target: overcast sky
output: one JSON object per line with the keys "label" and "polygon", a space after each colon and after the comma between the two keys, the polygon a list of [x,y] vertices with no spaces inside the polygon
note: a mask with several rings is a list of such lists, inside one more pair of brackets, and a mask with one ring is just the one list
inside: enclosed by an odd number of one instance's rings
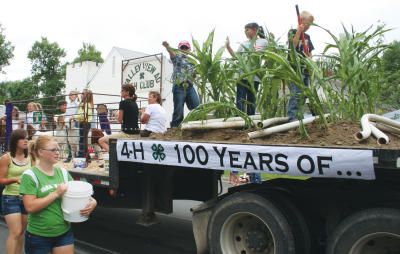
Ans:
{"label": "overcast sky", "polygon": [[[6,74],[0,74],[0,81],[22,79],[29,76],[31,67],[27,54],[34,42],[44,36],[52,42],[56,42],[68,52],[65,61],[71,61],[77,56],[77,52],[84,42],[93,43],[105,59],[113,46],[125,48],[150,54],[166,52],[160,43],[165,39],[174,47],[182,39],[191,40],[191,36],[202,42],[214,27],[216,31],[215,46],[224,46],[226,36],[230,37],[233,47],[237,48],[240,42],[245,41],[244,24],[251,22],[257,22],[285,41],[288,28],[296,27],[295,3],[299,4],[301,10],[307,10],[314,14],[315,22],[337,34],[342,30],[341,23],[348,26],[353,25],[358,32],[371,25],[383,22],[395,30],[386,34],[386,41],[400,40],[400,0],[360,1],[343,0],[329,1],[321,0],[295,1],[287,0],[269,1],[265,0],[239,1],[203,0],[199,1],[167,0],[140,1],[134,0],[95,1],[91,0],[37,0],[33,1],[1,0],[0,22],[5,29],[6,38],[15,46],[14,57],[11,61],[11,65],[5,68]],[[329,35],[314,26],[309,32],[316,48],[315,53],[322,52],[325,42],[329,42]]]}

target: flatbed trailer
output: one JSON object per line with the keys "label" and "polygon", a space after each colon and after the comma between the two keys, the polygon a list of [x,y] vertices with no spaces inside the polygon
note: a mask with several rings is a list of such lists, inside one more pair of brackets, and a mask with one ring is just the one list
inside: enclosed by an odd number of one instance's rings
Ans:
{"label": "flatbed trailer", "polygon": [[[95,196],[101,206],[135,208],[142,209],[143,215],[138,223],[149,225],[157,222],[155,212],[168,214],[173,211],[173,199],[184,199],[204,201],[199,206],[192,208],[193,216],[193,229],[198,253],[258,253],[339,254],[400,253],[400,150],[396,149],[353,147],[330,147],[217,143],[199,143],[187,141],[156,140],[151,138],[139,140],[111,140],[109,156],[109,174],[98,174],[75,170],[70,171],[74,178],[91,182],[95,187]],[[296,177],[293,179],[281,178],[265,181],[260,184],[246,184],[230,188],[227,193],[220,194],[221,176],[224,170],[239,170],[250,172],[270,173]]]}

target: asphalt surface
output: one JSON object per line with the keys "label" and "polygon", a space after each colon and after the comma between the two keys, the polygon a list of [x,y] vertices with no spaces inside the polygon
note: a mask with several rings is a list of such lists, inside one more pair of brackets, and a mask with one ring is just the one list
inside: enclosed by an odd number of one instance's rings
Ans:
{"label": "asphalt surface", "polygon": [[[98,207],[87,222],[73,224],[73,231],[76,239],[75,246],[75,253],[81,254],[124,253],[150,253],[177,254],[196,253],[196,248],[192,230],[190,207],[200,203],[193,201],[174,201],[175,212],[170,215],[157,214],[158,224],[147,227],[135,223],[141,214],[140,210],[126,209],[115,209]],[[5,243],[8,232],[7,227],[2,217],[0,220],[0,243]],[[0,247],[0,254],[6,254],[5,249]]]}
{"label": "asphalt surface", "polygon": [[[83,242],[79,240],[76,240],[75,249],[75,253],[78,254],[92,254],[96,253],[103,254],[108,254],[117,253],[110,250],[105,249],[98,246],[93,245],[89,243]],[[8,229],[2,217],[0,220],[0,243],[2,243],[0,246],[2,246],[0,249],[0,254],[6,254],[5,244],[7,237],[8,233]]]}
{"label": "asphalt surface", "polygon": [[[81,223],[73,223],[73,229],[75,240],[75,253],[82,254],[104,254],[113,253],[129,254],[133,253],[148,254],[191,254],[196,253],[196,247],[192,229],[191,215],[190,208],[200,203],[196,201],[180,201],[174,201],[174,212],[169,215],[157,214],[157,218],[159,223],[148,227],[137,224],[136,221],[140,218],[141,210],[127,209],[106,208],[98,207],[93,213],[88,221]],[[8,233],[6,224],[1,216],[0,219],[0,254],[6,254],[4,245]],[[228,186],[225,181],[223,185],[225,192]]]}

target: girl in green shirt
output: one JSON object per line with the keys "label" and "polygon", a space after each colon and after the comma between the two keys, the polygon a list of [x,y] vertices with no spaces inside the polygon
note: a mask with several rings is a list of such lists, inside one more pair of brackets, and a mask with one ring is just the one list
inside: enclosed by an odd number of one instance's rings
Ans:
{"label": "girl in green shirt", "polygon": [[[47,136],[39,136],[32,147],[32,158],[38,158],[38,165],[24,173],[21,179],[21,183],[20,192],[23,196],[23,202],[28,213],[28,222],[27,231],[25,237],[25,254],[48,253],[57,253],[70,254],[74,253],[74,239],[69,222],[64,221],[61,205],[61,196],[67,191],[67,185],[65,180],[72,181],[72,177],[60,168],[55,166],[59,159],[60,150],[58,144],[53,137]],[[85,208],[80,211],[82,216],[88,216],[95,209],[97,202],[92,198]],[[67,175],[68,179],[63,175]]]}
{"label": "girl in green shirt", "polygon": [[27,223],[27,214],[24,208],[20,194],[20,177],[25,170],[31,167],[31,160],[28,154],[28,147],[27,132],[21,128],[13,131],[10,137],[9,148],[10,152],[3,155],[0,159],[0,184],[5,185],[1,198],[2,206],[2,211],[9,230],[9,234],[7,238],[6,247],[7,253],[22,253],[23,240],[23,236]]}

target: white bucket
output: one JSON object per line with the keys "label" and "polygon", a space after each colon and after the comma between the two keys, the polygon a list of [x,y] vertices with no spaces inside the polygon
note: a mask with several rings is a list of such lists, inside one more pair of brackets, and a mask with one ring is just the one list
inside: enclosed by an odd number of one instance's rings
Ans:
{"label": "white bucket", "polygon": [[64,217],[64,220],[71,222],[82,222],[87,220],[89,218],[80,215],[80,210],[84,208],[88,203],[93,192],[93,188],[91,184],[86,182],[80,181],[69,181],[67,184],[68,188],[63,196],[62,201],[62,205],[61,205]]}

